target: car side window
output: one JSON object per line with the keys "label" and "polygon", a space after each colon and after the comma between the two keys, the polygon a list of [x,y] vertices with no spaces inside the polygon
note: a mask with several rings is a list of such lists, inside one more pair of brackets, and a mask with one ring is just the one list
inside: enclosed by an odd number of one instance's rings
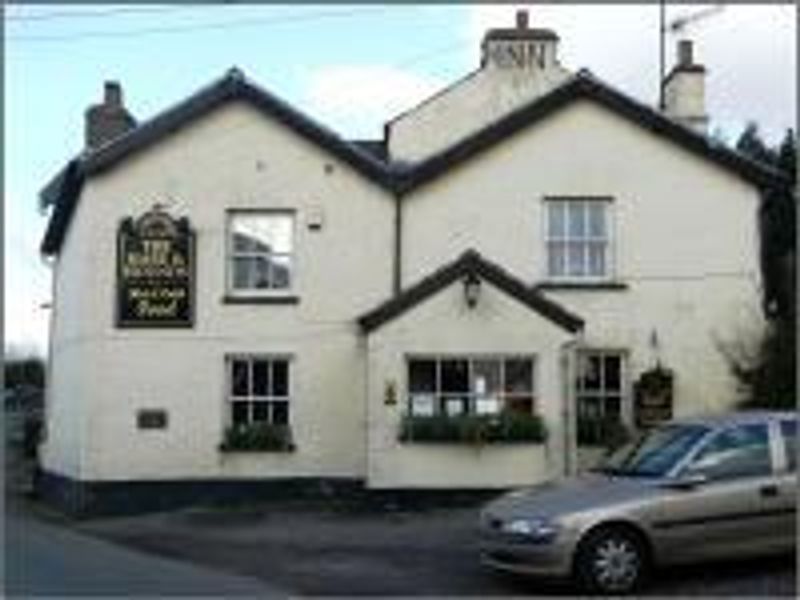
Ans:
{"label": "car side window", "polygon": [[748,424],[728,428],[713,437],[692,461],[687,470],[688,474],[701,474],[712,480],[719,480],[766,475],[771,474],[772,469],[768,430],[766,424]]}
{"label": "car side window", "polygon": [[781,431],[785,447],[788,470],[792,472],[796,471],[797,463],[797,420],[785,420],[781,422]]}

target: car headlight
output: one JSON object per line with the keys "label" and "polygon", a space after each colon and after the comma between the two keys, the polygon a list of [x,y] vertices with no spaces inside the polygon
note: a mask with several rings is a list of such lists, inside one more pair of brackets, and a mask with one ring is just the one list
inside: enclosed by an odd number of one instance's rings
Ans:
{"label": "car headlight", "polygon": [[504,532],[525,537],[538,542],[545,542],[553,540],[558,532],[559,526],[552,521],[546,519],[530,518],[513,519],[502,524],[501,528]]}

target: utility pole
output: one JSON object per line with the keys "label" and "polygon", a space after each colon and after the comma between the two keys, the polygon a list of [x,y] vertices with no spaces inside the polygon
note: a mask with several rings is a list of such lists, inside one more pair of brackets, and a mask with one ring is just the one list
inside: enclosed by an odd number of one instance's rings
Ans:
{"label": "utility pole", "polygon": [[659,8],[660,12],[659,17],[659,23],[660,33],[659,37],[660,43],[660,56],[659,79],[659,108],[662,112],[665,106],[664,99],[665,63],[665,37],[666,33],[665,12],[666,11],[665,0],[659,0]]}
{"label": "utility pole", "polygon": [[659,0],[659,27],[660,55],[659,78],[659,109],[664,110],[664,82],[666,75],[666,69],[665,46],[667,33],[675,34],[682,31],[690,24],[720,12],[726,7],[723,3],[706,9],[701,10],[693,14],[675,18],[668,25],[666,22],[666,7],[665,0]]}

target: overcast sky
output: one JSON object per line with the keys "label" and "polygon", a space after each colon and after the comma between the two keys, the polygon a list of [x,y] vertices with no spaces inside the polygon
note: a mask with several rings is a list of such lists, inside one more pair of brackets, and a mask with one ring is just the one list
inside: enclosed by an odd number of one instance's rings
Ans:
{"label": "overcast sky", "polygon": [[[5,188],[6,342],[45,350],[47,314],[39,305],[50,300],[50,273],[38,256],[38,246],[47,219],[36,210],[38,189],[83,145],[83,110],[100,99],[104,79],[119,79],[124,86],[126,103],[138,119],[147,119],[238,64],[255,81],[349,138],[380,138],[384,122],[477,66],[480,40],[487,27],[513,25],[515,10],[524,5],[276,6],[142,6],[6,6]],[[695,59],[707,66],[707,102],[712,126],[734,142],[747,120],[757,121],[769,142],[775,143],[796,120],[796,8],[790,5],[730,5],[688,26],[684,34],[696,41]],[[551,27],[560,35],[559,59],[570,71],[585,67],[632,96],[653,105],[657,98],[658,66],[658,5],[529,5],[532,26]],[[703,11],[712,5],[667,5],[667,20]],[[668,64],[672,63],[677,36],[669,36]]]}

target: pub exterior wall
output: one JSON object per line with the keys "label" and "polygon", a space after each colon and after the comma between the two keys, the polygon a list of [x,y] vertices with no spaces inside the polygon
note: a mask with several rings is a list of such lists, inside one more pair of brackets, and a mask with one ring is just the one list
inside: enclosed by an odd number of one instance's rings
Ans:
{"label": "pub exterior wall", "polygon": [[[754,338],[763,325],[759,305],[760,289],[757,222],[758,192],[748,184],[590,102],[578,101],[547,119],[511,137],[403,200],[402,278],[405,286],[471,247],[532,285],[545,280],[544,199],[551,196],[611,196],[615,279],[627,285],[624,290],[548,290],[544,293],[585,319],[585,347],[629,350],[630,377],[658,361],[676,370],[676,414],[713,411],[728,407],[738,399],[736,388],[718,344]],[[655,330],[658,347],[650,344]]]}
{"label": "pub exterior wall", "polygon": [[[567,355],[574,336],[485,282],[481,286],[479,302],[470,310],[464,301],[462,284],[459,280],[392,322],[373,332],[368,339],[368,456],[367,485],[372,488],[427,487],[458,487],[501,488],[535,483],[564,474],[564,411],[566,402],[561,357]],[[406,364],[409,355],[534,355],[535,411],[543,417],[549,432],[546,444],[491,444],[479,448],[469,444],[423,444],[397,441],[400,421],[408,405]],[[384,404],[385,388],[390,382],[397,387],[397,403],[392,405]]]}
{"label": "pub exterior wall", "polygon": [[[339,161],[242,102],[228,104],[106,174],[88,179],[56,268],[56,324],[53,333],[54,370],[49,401],[52,436],[43,449],[45,469],[68,471],[72,456],[82,455],[80,477],[88,479],[255,475],[278,472],[303,475],[322,472],[354,476],[363,472],[363,373],[354,318],[391,294],[393,199]],[[190,329],[117,330],[114,326],[116,231],[121,219],[145,212],[159,202],[174,216],[188,216],[196,235],[195,326]],[[251,460],[247,457],[222,457],[218,451],[224,406],[224,354],[248,352],[291,354],[295,402],[291,408],[298,446],[294,453]],[[224,304],[226,208],[287,208],[295,211],[296,288],[299,304],[273,306]],[[137,431],[135,413],[139,408],[165,408],[170,422],[166,430]],[[308,231],[305,218],[322,210],[324,223],[321,232]],[[66,434],[80,426],[83,435]]]}

